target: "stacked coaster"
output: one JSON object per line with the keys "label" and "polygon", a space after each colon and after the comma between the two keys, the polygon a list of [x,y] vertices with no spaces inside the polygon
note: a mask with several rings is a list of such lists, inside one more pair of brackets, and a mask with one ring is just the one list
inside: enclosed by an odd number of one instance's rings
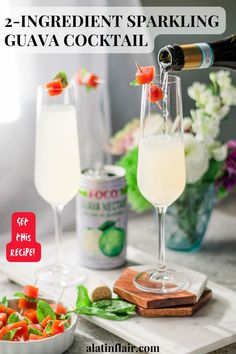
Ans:
{"label": "stacked coaster", "polygon": [[[188,290],[184,290],[179,292],[167,294],[158,294],[145,292],[136,288],[133,282],[134,277],[148,267],[138,266],[136,267],[130,267],[125,269],[115,283],[113,291],[123,299],[137,305],[137,311],[140,316],[149,317],[172,317],[191,316],[212,298],[212,291],[206,287],[207,282],[207,278],[204,274],[190,270],[184,269],[184,274],[188,276],[190,283]],[[149,269],[154,268],[151,265]]]}

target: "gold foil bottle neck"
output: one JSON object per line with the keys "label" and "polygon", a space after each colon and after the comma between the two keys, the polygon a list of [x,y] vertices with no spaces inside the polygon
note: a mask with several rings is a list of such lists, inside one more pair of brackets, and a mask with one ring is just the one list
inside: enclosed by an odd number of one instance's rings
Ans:
{"label": "gold foil bottle neck", "polygon": [[184,64],[183,68],[184,70],[191,69],[196,69],[201,67],[202,62],[203,58],[203,54],[201,48],[195,44],[187,44],[183,45],[180,45],[181,50],[182,49],[184,56]]}

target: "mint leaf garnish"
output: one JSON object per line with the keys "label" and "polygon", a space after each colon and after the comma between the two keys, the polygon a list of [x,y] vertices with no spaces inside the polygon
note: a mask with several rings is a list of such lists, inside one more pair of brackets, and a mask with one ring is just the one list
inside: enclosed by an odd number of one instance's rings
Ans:
{"label": "mint leaf garnish", "polygon": [[53,321],[49,321],[46,327],[45,328],[46,333],[49,335],[51,334],[51,332]]}
{"label": "mint leaf garnish", "polygon": [[137,79],[134,79],[131,83],[130,81],[130,86],[140,86],[137,81]]}
{"label": "mint leaf garnish", "polygon": [[8,318],[7,323],[8,325],[11,324],[15,323],[20,321],[20,320],[19,316],[15,313],[12,313]]}
{"label": "mint leaf garnish", "polygon": [[60,79],[63,87],[64,88],[68,85],[68,81],[67,76],[65,72],[62,71],[60,72],[54,76],[53,80],[56,80]]}
{"label": "mint leaf garnish", "polygon": [[14,329],[13,329],[9,331],[3,335],[2,340],[8,341],[12,341],[13,340],[16,333],[18,329],[18,328]]}
{"label": "mint leaf garnish", "polygon": [[29,328],[28,333],[28,334],[32,334],[30,333],[40,336],[44,335],[43,334],[43,333],[37,329],[33,328]]}
{"label": "mint leaf garnish", "polygon": [[0,303],[6,307],[8,307],[8,301],[6,296],[4,296],[0,302]]}
{"label": "mint leaf garnish", "polygon": [[39,323],[43,321],[45,317],[49,316],[54,320],[56,320],[56,315],[50,305],[46,302],[42,300],[39,300],[37,306],[37,318],[39,322]]}
{"label": "mint leaf garnish", "polygon": [[34,298],[28,296],[23,293],[19,292],[17,292],[13,295],[16,297],[20,297],[19,298],[27,300],[29,302],[38,302],[38,299]]}
{"label": "mint leaf garnish", "polygon": [[89,92],[93,89],[88,85],[84,86],[86,87],[86,91]]}

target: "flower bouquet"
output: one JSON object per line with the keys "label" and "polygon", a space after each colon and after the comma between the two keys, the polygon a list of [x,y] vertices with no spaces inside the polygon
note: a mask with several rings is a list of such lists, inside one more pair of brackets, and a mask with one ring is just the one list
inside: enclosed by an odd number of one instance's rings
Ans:
{"label": "flower bouquet", "polygon": [[[199,249],[206,230],[213,206],[216,199],[226,197],[230,193],[236,184],[236,141],[221,142],[218,137],[220,132],[221,123],[226,119],[232,105],[236,105],[236,88],[232,83],[229,71],[222,70],[217,72],[210,72],[210,84],[195,82],[188,89],[188,94],[195,102],[195,109],[190,110],[190,117],[185,117],[183,121],[187,184],[184,192],[180,198],[169,208],[167,220],[167,243],[170,248],[178,250],[195,250]],[[137,171],[139,128],[139,119],[135,118],[120,131],[116,133],[110,142],[110,152],[114,155],[123,157],[117,162],[127,170],[128,199],[132,209],[140,213],[152,208],[148,201],[140,194],[137,184]],[[148,122],[148,129],[155,127],[154,120],[159,118],[154,115]]]}

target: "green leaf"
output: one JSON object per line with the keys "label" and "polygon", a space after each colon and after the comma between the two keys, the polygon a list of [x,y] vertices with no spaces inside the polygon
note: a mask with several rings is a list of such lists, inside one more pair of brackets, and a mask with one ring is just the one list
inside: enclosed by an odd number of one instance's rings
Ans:
{"label": "green leaf", "polygon": [[28,333],[29,334],[34,334],[40,336],[44,335],[43,334],[42,332],[37,329],[33,328],[29,328]]}
{"label": "green leaf", "polygon": [[118,314],[106,311],[105,309],[95,307],[83,306],[78,309],[77,308],[77,313],[91,316],[95,316],[100,317],[105,319],[114,320],[124,320],[129,318],[130,316],[130,314]]}
{"label": "green leaf", "polygon": [[85,68],[82,68],[80,71],[81,78],[83,79],[84,77],[88,72],[89,71]]}
{"label": "green leaf", "polygon": [[18,329],[18,328],[14,329],[13,329],[9,331],[3,335],[2,340],[7,341],[11,341],[13,340],[16,333]]}
{"label": "green leaf", "polygon": [[106,221],[100,225],[98,229],[102,231],[104,231],[109,228],[114,227],[116,223],[115,221],[108,221],[110,220]]}
{"label": "green leaf", "polygon": [[92,303],[89,298],[87,289],[81,284],[78,288],[78,295],[76,303],[76,314],[82,314],[92,316],[96,316],[111,320],[124,320],[128,318],[132,315],[135,314],[135,310],[136,306],[134,305],[119,299],[104,300],[100,300],[96,302]]}
{"label": "green leaf", "polygon": [[140,192],[137,183],[137,175],[138,153],[138,149],[136,146],[134,149],[128,152],[118,161],[118,165],[123,167],[126,171],[126,177],[125,175],[128,191],[128,200],[131,206],[132,210],[133,210],[139,213],[152,209],[153,209],[153,207],[143,196]]}
{"label": "green leaf", "polygon": [[85,286],[81,285],[79,285],[77,289],[77,293],[76,308],[77,309],[83,306],[90,306],[92,305],[92,301],[90,299],[88,295],[88,292]]}
{"label": "green leaf", "polygon": [[92,90],[92,87],[88,85],[84,86],[86,87],[86,91],[89,92]]}
{"label": "green leaf", "polygon": [[100,300],[93,303],[93,307],[95,307],[103,309],[109,312],[112,312],[118,314],[133,314],[137,313],[135,311],[136,307],[135,305],[119,299],[111,299],[109,300]]}
{"label": "green leaf", "polygon": [[27,300],[29,302],[38,302],[39,300],[35,298],[30,297],[21,292],[17,292],[13,295],[16,297],[20,297],[19,298]]}
{"label": "green leaf", "polygon": [[60,72],[54,76],[53,80],[57,80],[60,79],[63,87],[66,88],[64,87],[68,86],[68,82],[67,75],[65,72],[62,71]]}
{"label": "green leaf", "polygon": [[130,86],[141,86],[137,83],[137,79],[134,79],[131,83],[130,81]]}
{"label": "green leaf", "polygon": [[49,321],[45,328],[46,333],[49,335],[51,334],[51,332],[53,321]]}
{"label": "green leaf", "polygon": [[210,183],[215,181],[215,180],[218,176],[220,172],[224,162],[222,161],[217,161],[213,159],[211,159],[209,163],[209,167],[207,171],[202,178],[202,182],[206,182]]}
{"label": "green leaf", "polygon": [[39,299],[37,306],[37,318],[40,324],[40,322],[42,322],[45,317],[49,316],[54,320],[56,320],[56,315],[51,307],[46,301],[40,300]]}
{"label": "green leaf", "polygon": [[8,318],[7,324],[10,325],[8,324],[12,324],[20,321],[20,320],[19,316],[15,313],[12,313]]}
{"label": "green leaf", "polygon": [[0,302],[0,303],[6,307],[8,307],[8,301],[6,296],[4,296]]}
{"label": "green leaf", "polygon": [[217,197],[218,199],[222,199],[224,198],[229,194],[227,190],[224,186],[220,186],[217,190]]}

